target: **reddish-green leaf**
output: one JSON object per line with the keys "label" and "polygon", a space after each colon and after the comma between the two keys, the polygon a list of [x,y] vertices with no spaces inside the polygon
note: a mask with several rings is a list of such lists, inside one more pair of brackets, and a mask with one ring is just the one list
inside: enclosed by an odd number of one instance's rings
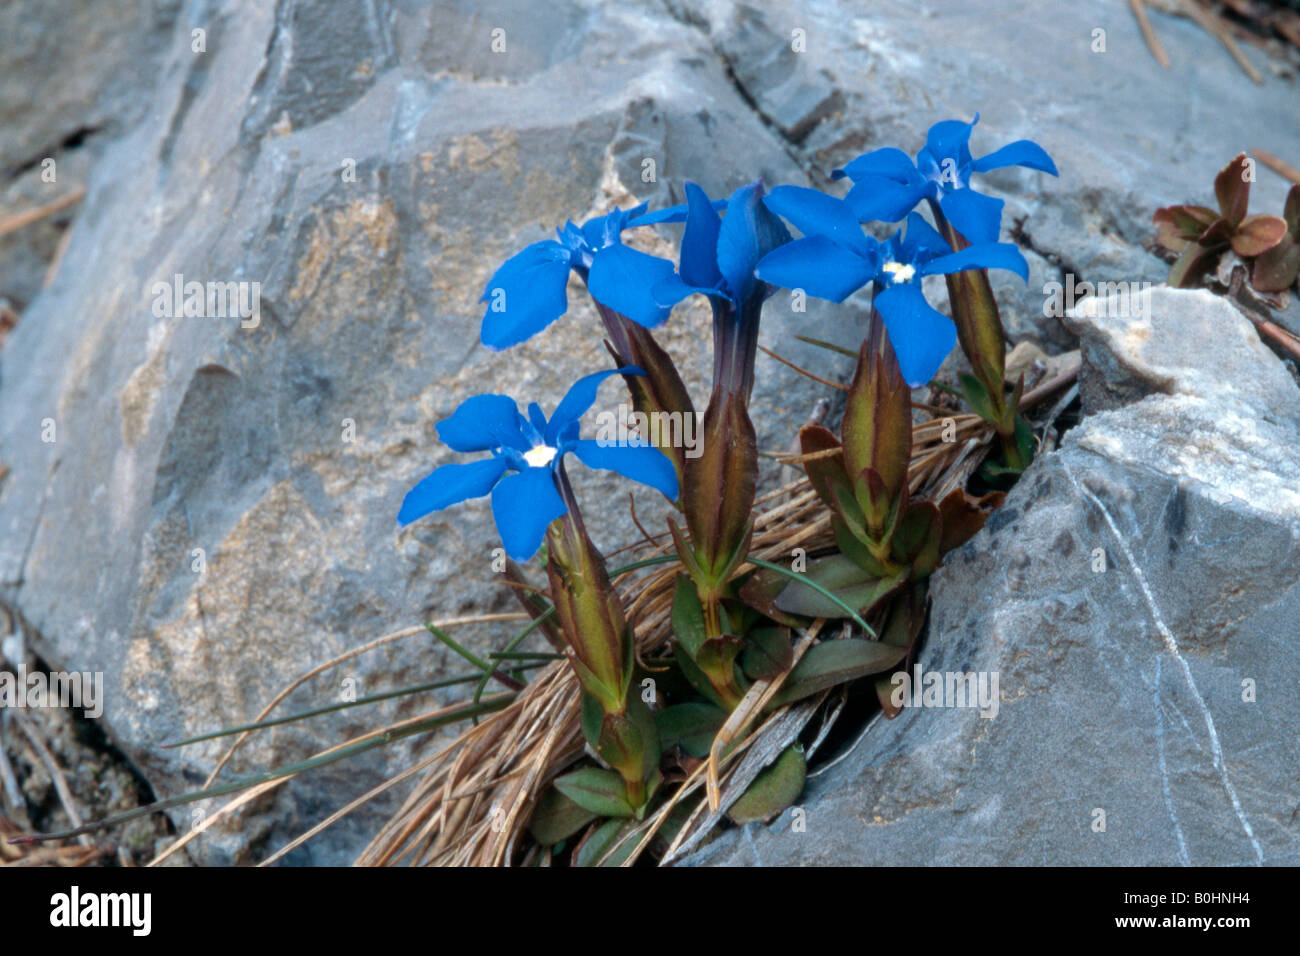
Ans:
{"label": "reddish-green leaf", "polygon": [[1215,191],[1221,215],[1233,226],[1239,225],[1246,216],[1249,202],[1250,184],[1247,178],[1250,163],[1244,151],[1228,163],[1217,175],[1215,181]]}
{"label": "reddish-green leaf", "polygon": [[1247,258],[1257,256],[1276,246],[1287,234],[1287,222],[1279,217],[1261,214],[1247,216],[1239,226],[1231,241],[1232,248],[1240,257]]}

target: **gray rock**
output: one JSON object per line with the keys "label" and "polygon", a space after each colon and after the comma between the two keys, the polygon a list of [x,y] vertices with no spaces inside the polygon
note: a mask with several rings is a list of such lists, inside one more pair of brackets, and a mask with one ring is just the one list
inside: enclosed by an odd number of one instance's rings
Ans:
{"label": "gray rock", "polygon": [[[1109,393],[1141,382],[1151,393],[1125,406],[1092,415],[1066,434],[1061,450],[1036,461],[983,531],[949,558],[933,580],[929,639],[918,660],[924,672],[997,674],[1000,700],[989,718],[972,708],[910,707],[893,721],[875,718],[847,757],[811,783],[803,798],[804,830],[795,832],[790,811],[770,825],[730,831],[691,860],[700,864],[1231,865],[1300,863],[1297,709],[1300,654],[1293,639],[1300,622],[1300,390],[1234,307],[1208,293],[1159,289],[1148,321],[1112,318],[1094,302],[1071,319],[1082,338],[1087,373],[1103,380]],[[1220,363],[1211,377],[1206,355]]]}
{"label": "gray rock", "polygon": [[[572,312],[530,343],[500,355],[478,346],[481,287],[503,258],[561,225],[640,198],[674,202],[687,175],[717,195],[762,175],[768,182],[803,181],[784,146],[738,94],[701,32],[657,12],[590,4],[425,5],[301,3],[253,5],[207,21],[206,53],[192,52],[190,22],[177,22],[147,96],[149,116],[106,144],[59,272],[0,350],[0,460],[11,469],[0,485],[0,599],[24,620],[30,646],[54,667],[105,672],[105,728],[163,795],[193,789],[211,770],[224,742],[165,752],[160,744],[248,720],[298,674],[365,641],[428,619],[516,609],[490,564],[499,542],[486,502],[470,504],[398,532],[394,519],[404,492],[436,465],[457,458],[437,442],[432,426],[472,393],[497,389],[551,408],[576,376],[607,364],[594,312],[574,285]],[[407,743],[295,782],[190,845],[199,861],[236,862],[278,845],[412,760]],[[464,672],[467,665],[425,635],[383,648],[309,684],[282,706],[286,713],[337,700],[345,687],[363,694]],[[300,759],[346,736],[432,706],[423,700],[348,712],[254,737],[231,769],[240,774]],[[154,284],[187,281],[260,283],[260,321],[156,315]],[[766,380],[755,395],[763,447],[787,447],[821,391],[764,357]],[[600,544],[613,551],[639,537],[626,509],[629,484],[609,474],[577,471],[575,480]],[[675,314],[660,340],[677,353],[702,408],[709,369],[707,308],[697,301]],[[301,862],[348,862],[394,804],[390,798],[353,817],[294,857]],[[766,342],[786,352],[791,327],[829,311],[820,305],[805,315],[778,310],[767,324]],[[651,491],[635,491],[641,522],[662,529],[664,506]],[[478,652],[505,642],[502,629],[479,627],[460,634]],[[667,255],[676,241],[668,229],[634,240]],[[641,180],[647,157],[658,175]],[[498,28],[506,51],[491,51]]]}

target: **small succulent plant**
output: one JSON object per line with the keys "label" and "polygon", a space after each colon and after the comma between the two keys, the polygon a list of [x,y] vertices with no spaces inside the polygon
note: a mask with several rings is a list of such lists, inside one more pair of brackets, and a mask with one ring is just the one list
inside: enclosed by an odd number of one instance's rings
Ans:
{"label": "small succulent plant", "polygon": [[1251,266],[1251,284],[1261,292],[1281,291],[1295,282],[1300,263],[1300,195],[1295,188],[1287,199],[1287,218],[1263,214],[1247,214],[1254,165],[1242,152],[1217,174],[1214,185],[1218,209],[1197,205],[1176,205],[1159,208],[1152,216],[1157,226],[1157,243],[1178,255],[1167,280],[1170,286],[1183,288],[1194,287],[1230,251]]}

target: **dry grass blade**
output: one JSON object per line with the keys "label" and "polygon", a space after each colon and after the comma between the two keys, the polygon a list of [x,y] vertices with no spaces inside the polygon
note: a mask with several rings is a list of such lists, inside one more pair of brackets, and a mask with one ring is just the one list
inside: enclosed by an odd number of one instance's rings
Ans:
{"label": "dry grass blade", "polygon": [[[266,719],[274,709],[300,687],[313,678],[347,661],[393,642],[428,633],[427,628],[423,625],[405,628],[381,637],[339,655],[311,669],[289,684],[253,719],[254,724]],[[445,628],[468,624],[526,620],[528,615],[521,613],[505,613],[453,618],[432,622],[436,627]],[[205,781],[203,788],[211,787],[222,770],[233,756],[235,752],[254,731],[244,731],[230,746]]]}
{"label": "dry grass blade", "polygon": [[1300,185],[1300,171],[1275,155],[1262,149],[1252,149],[1251,153],[1258,161],[1284,178],[1295,184]]}
{"label": "dry grass blade", "polygon": [[79,187],[63,197],[35,208],[0,218],[0,238],[15,232],[71,206],[83,199],[86,191],[84,187]]}
{"label": "dry grass blade", "polygon": [[762,709],[781,687],[786,677],[815,640],[825,621],[818,618],[801,639],[794,651],[790,668],[772,680],[759,680],[754,683],[718,731],[711,746],[707,762],[707,793],[710,810],[717,814],[721,804],[721,794],[719,780],[719,765],[722,754],[731,744],[753,721],[761,713]]}
{"label": "dry grass blade", "polygon": [[1130,3],[1144,38],[1151,52],[1161,67],[1170,68],[1170,61],[1159,39],[1151,25],[1145,7],[1144,0],[1130,0]]}
{"label": "dry grass blade", "polygon": [[1263,78],[1246,57],[1219,16],[1195,0],[1177,0],[1178,5],[1205,30],[1215,36],[1225,47],[1240,66],[1256,84],[1263,85]]}

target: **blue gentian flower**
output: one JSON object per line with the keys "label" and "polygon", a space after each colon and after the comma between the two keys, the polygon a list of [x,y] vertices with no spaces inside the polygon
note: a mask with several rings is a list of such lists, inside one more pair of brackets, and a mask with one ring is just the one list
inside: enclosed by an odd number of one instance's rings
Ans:
{"label": "blue gentian flower", "polygon": [[917,155],[914,163],[903,151],[893,148],[878,149],[861,156],[831,174],[833,178],[849,177],[855,184],[846,197],[859,221],[899,222],[923,198],[938,206],[949,223],[970,243],[996,242],[999,234],[1003,201],[976,192],[970,185],[971,174],[1016,165],[1058,175],[1055,164],[1041,146],[1029,140],[1018,140],[978,159],[973,159],[967,142],[979,115],[970,123],[953,120],[938,122],[929,129],[926,145]]}
{"label": "blue gentian flower", "polygon": [[1027,280],[1028,266],[1018,248],[1011,243],[978,243],[957,252],[915,211],[907,216],[905,233],[901,230],[882,243],[864,234],[849,202],[811,189],[783,185],[773,190],[765,202],[802,232],[804,236],[769,253],[757,266],[757,276],[765,281],[839,303],[869,282],[876,283],[873,304],[882,317],[905,379],[913,388],[927,383],[956,343],[956,330],[952,320],[929,305],[922,293],[923,276],[949,274],[975,268],[1000,268],[1015,272]]}
{"label": "blue gentian flower", "polygon": [[625,229],[655,221],[671,221],[671,217],[648,220],[643,216],[648,205],[643,203],[629,210],[615,210],[578,226],[570,221],[557,231],[557,240],[544,240],[529,245],[500,266],[487,283],[480,301],[487,304],[481,327],[481,342],[496,351],[521,343],[542,330],[567,311],[566,286],[570,270],[578,272],[596,301],[644,326],[655,327],[666,319],[671,308],[660,305],[649,293],[655,283],[673,274],[672,262],[623,246],[620,236]]}
{"label": "blue gentian flower", "polygon": [[755,267],[766,254],[791,240],[786,226],[763,205],[764,189],[760,180],[735,190],[725,203],[725,216],[717,214],[724,202],[710,199],[701,187],[692,182],[685,183],[686,204],[642,217],[638,222],[677,221],[684,215],[685,224],[677,272],[665,275],[651,286],[654,301],[667,308],[698,292],[710,298],[714,314],[714,385],[747,396],[752,388],[754,360],[762,303],[776,290],[755,275]]}
{"label": "blue gentian flower", "polygon": [[490,452],[490,457],[469,463],[442,465],[422,480],[405,497],[397,519],[401,525],[465,500],[491,494],[492,511],[506,551],[514,560],[528,560],[538,551],[548,524],[568,511],[557,484],[564,456],[571,452],[590,467],[609,470],[657,489],[671,499],[677,498],[678,486],[674,465],[661,451],[641,439],[617,444],[580,438],[579,418],[593,405],[600,383],[613,374],[644,375],[642,370],[631,365],[579,378],[560,403],[548,421],[538,404],[530,403],[527,416],[521,415],[514,399],[497,393],[472,396],[436,426],[441,442],[458,452]]}
{"label": "blue gentian flower", "polygon": [[[756,293],[765,298],[772,293],[754,276],[754,267],[765,254],[791,240],[787,228],[761,204],[764,193],[761,182],[755,182],[738,189],[724,202],[713,200],[694,182],[686,182],[687,204],[642,217],[641,222],[675,221],[684,207],[686,225],[681,244],[678,271],[663,278],[652,288],[655,300],[670,307],[692,294],[699,293],[727,303],[739,312]],[[726,216],[718,216],[719,207],[725,208]]]}

